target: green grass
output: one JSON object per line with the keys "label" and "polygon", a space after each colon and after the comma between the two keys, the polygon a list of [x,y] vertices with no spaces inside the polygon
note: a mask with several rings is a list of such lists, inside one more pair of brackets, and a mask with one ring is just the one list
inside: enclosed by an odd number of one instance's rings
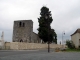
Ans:
{"label": "green grass", "polygon": [[80,52],[80,49],[68,49],[70,48],[66,49],[66,52]]}

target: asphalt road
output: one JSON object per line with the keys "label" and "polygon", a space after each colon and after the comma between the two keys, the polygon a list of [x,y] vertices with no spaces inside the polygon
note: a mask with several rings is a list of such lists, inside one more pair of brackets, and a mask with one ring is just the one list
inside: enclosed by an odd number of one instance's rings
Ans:
{"label": "asphalt road", "polygon": [[24,50],[14,51],[10,50],[6,51],[8,50],[4,51],[2,51],[4,50],[0,51],[0,60],[80,60],[80,52],[54,52],[52,49],[50,53],[47,52],[47,50]]}
{"label": "asphalt road", "polygon": [[[47,54],[47,49],[43,49],[45,50],[0,50],[0,57],[2,57],[14,55],[27,54],[37,53],[41,53],[46,52]],[[50,52],[53,52],[54,50],[55,49],[50,49]]]}

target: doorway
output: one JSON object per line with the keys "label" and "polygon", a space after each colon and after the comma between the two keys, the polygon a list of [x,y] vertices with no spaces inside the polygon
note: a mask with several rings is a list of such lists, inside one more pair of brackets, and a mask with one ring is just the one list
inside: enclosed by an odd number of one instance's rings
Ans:
{"label": "doorway", "polygon": [[21,42],[23,42],[22,38],[20,41]]}

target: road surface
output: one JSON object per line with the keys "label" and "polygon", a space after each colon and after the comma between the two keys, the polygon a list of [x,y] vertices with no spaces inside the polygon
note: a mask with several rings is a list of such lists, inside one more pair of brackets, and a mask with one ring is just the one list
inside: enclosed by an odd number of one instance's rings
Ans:
{"label": "road surface", "polygon": [[7,50],[9,51],[5,50],[6,51],[2,50],[0,52],[0,60],[80,60],[80,52],[54,52],[52,49],[50,53],[47,52],[47,50],[18,50],[20,51],[12,50]]}

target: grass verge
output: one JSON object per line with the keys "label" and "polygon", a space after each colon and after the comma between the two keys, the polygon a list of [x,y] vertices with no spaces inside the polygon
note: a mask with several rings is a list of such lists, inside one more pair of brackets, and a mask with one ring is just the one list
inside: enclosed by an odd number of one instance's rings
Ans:
{"label": "grass verge", "polygon": [[68,49],[70,48],[66,49],[66,52],[80,52],[80,49]]}

